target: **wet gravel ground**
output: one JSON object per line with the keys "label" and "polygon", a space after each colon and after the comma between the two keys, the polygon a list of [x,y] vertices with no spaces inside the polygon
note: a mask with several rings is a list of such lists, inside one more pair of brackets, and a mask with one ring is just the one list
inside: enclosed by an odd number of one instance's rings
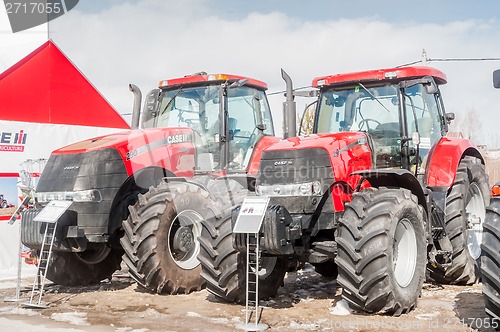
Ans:
{"label": "wet gravel ground", "polygon": [[[167,331],[238,331],[245,319],[244,306],[222,302],[205,290],[187,295],[157,295],[146,292],[135,284],[124,270],[115,274],[111,281],[103,282],[99,285],[86,287],[67,287],[49,285],[42,301],[49,306],[45,309],[27,308],[16,302],[0,302],[0,324],[3,332],[11,328],[17,331]],[[334,279],[325,278],[315,273],[311,266],[297,272],[287,274],[284,285],[273,299],[262,302],[261,323],[267,325],[269,331],[441,331],[493,331],[485,314],[480,284],[469,286],[452,286],[426,282],[417,308],[409,313],[398,317],[382,315],[367,315],[350,311],[341,297],[341,289]],[[0,283],[0,298],[11,298],[15,296],[15,283]],[[31,282],[30,278],[22,283],[23,297],[27,296],[26,290]]]}

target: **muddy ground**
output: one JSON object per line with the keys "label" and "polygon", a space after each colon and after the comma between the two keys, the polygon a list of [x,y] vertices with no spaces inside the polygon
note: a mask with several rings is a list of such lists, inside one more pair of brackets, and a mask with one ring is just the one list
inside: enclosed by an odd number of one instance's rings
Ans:
{"label": "muddy ground", "polygon": [[[169,296],[149,294],[135,284],[124,271],[120,271],[109,281],[96,286],[71,288],[49,285],[42,301],[50,307],[43,309],[32,309],[15,302],[0,302],[0,326],[12,326],[15,330],[44,331],[117,331],[121,332],[136,331],[238,331],[240,324],[245,320],[244,306],[223,303],[205,290],[188,295]],[[264,301],[261,322],[267,324],[270,331],[310,331],[314,330],[335,331],[493,331],[485,314],[480,284],[469,286],[452,286],[426,282],[417,308],[408,314],[397,317],[353,313],[346,309],[340,295],[341,291],[335,281],[316,274],[310,266],[304,270],[287,274],[284,287],[280,288],[277,296],[269,301]],[[15,296],[15,289],[14,284],[0,290],[0,298],[11,298]],[[31,279],[23,282],[22,293],[25,297]]]}
{"label": "muddy ground", "polygon": [[0,216],[10,216],[14,213],[17,208],[17,206],[11,206],[13,207],[1,208],[0,209]]}

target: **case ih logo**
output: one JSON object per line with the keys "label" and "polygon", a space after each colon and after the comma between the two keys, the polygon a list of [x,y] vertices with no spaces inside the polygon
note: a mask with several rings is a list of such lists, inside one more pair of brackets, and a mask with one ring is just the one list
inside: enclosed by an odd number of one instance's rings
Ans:
{"label": "case ih logo", "polygon": [[11,132],[0,132],[0,151],[15,152],[23,152],[26,143],[27,137],[27,133],[25,133],[23,129],[18,132],[13,133]]}

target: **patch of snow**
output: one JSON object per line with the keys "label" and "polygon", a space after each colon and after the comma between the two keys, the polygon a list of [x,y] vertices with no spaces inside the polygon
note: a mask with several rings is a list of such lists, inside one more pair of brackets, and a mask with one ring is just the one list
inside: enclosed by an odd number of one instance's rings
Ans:
{"label": "patch of snow", "polygon": [[139,317],[143,318],[148,317],[157,317],[157,318],[161,317],[165,317],[168,316],[159,312],[153,308],[148,308],[148,309],[144,311],[139,314]]}
{"label": "patch of snow", "polygon": [[139,329],[134,329],[130,327],[126,327],[122,328],[117,328],[115,332],[146,332],[150,330],[145,328]]}
{"label": "patch of snow", "polygon": [[351,314],[351,310],[349,308],[347,301],[343,300],[336,302],[335,308],[334,306],[330,311],[330,314],[334,315],[343,316],[349,315]]}
{"label": "patch of snow", "polygon": [[420,320],[426,320],[430,321],[439,316],[439,313],[435,312],[433,313],[428,313],[415,315],[415,319],[416,318]]}
{"label": "patch of snow", "polygon": [[62,322],[66,322],[75,325],[89,325],[86,320],[87,320],[87,313],[79,312],[69,312],[65,313],[54,313],[50,316],[53,320]]}
{"label": "patch of snow", "polygon": [[3,307],[5,308],[0,308],[0,314],[5,314],[3,313],[9,314],[13,314],[31,316],[40,315],[40,313],[35,311],[31,309],[22,308],[18,307],[11,308],[7,307]]}
{"label": "patch of snow", "polygon": [[189,317],[201,317],[201,315],[195,312],[188,312],[185,314]]}
{"label": "patch of snow", "polygon": [[210,318],[209,320],[215,323],[218,323],[225,324],[229,323],[229,319],[225,318]]}
{"label": "patch of snow", "polygon": [[315,267],[307,265],[309,266],[307,266],[303,269],[296,271],[297,275],[301,275],[310,273],[314,273],[315,271],[314,272],[314,268]]}
{"label": "patch of snow", "polygon": [[267,301],[263,300],[261,300],[262,305],[264,306],[268,306],[275,305],[276,303],[276,301],[275,301],[271,299]]}

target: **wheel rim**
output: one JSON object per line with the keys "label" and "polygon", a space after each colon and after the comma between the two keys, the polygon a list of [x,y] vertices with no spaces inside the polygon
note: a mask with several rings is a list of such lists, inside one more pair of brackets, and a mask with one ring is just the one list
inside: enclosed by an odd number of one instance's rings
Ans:
{"label": "wheel rim", "polygon": [[196,268],[200,264],[197,258],[200,248],[198,238],[201,234],[202,229],[201,222],[203,218],[199,213],[193,210],[185,210],[178,214],[171,226],[169,232],[169,251],[172,258],[179,267],[187,270]]}
{"label": "wheel rim", "polygon": [[408,219],[402,219],[397,224],[394,237],[393,254],[393,265],[394,273],[397,283],[402,287],[408,286],[412,280],[416,269],[417,259],[417,242],[414,227]]}
{"label": "wheel rim", "polygon": [[472,183],[469,188],[470,199],[466,207],[467,223],[467,244],[470,255],[475,259],[479,259],[481,252],[480,246],[482,242],[482,225],[485,218],[485,207],[483,195],[479,187],[476,183]]}
{"label": "wheel rim", "polygon": [[89,249],[85,250],[84,252],[80,252],[76,253],[77,257],[83,262],[87,264],[95,264],[99,263],[105,259],[109,254],[111,252],[111,248],[104,244],[97,248]]}
{"label": "wheel rim", "polygon": [[[264,279],[271,275],[271,274],[274,270],[277,263],[277,258],[275,257],[269,257],[265,256],[267,257],[260,257],[259,265],[259,269],[258,273],[259,279]],[[253,273],[255,270],[253,267],[252,269]]]}

